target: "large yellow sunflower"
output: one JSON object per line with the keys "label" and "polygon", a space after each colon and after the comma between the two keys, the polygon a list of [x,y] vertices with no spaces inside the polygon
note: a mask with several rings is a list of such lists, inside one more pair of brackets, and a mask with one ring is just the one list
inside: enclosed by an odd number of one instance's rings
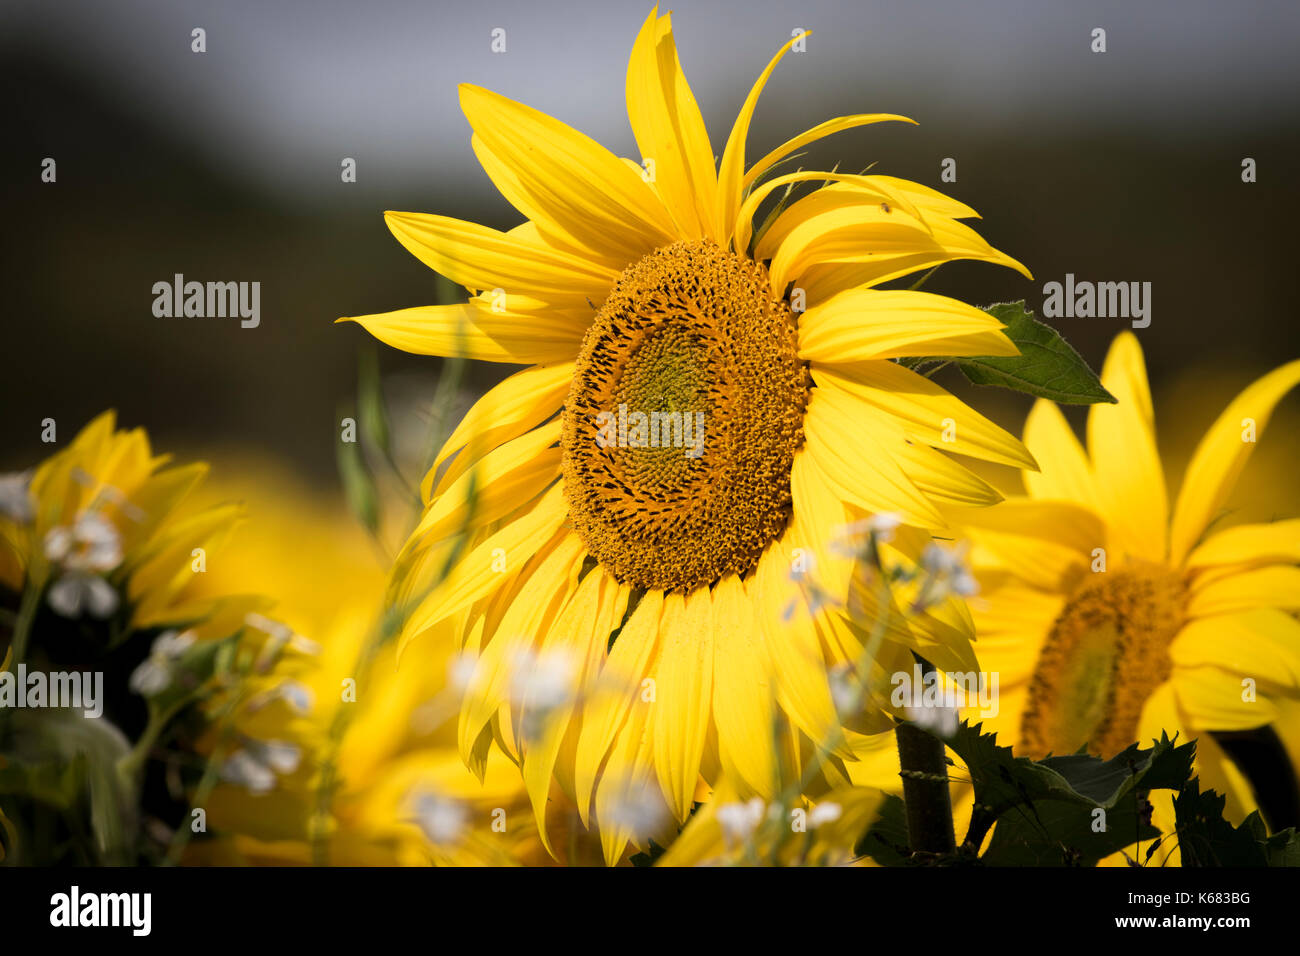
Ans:
{"label": "large yellow sunflower", "polygon": [[983,591],[974,608],[982,667],[1000,676],[999,713],[985,725],[1029,757],[1087,749],[1107,758],[1137,740],[1148,745],[1164,731],[1198,738],[1198,770],[1206,784],[1228,794],[1230,815],[1238,819],[1255,806],[1250,786],[1209,734],[1275,725],[1286,737],[1297,730],[1278,714],[1293,714],[1300,690],[1300,569],[1300,518],[1214,529],[1235,483],[1279,400],[1300,382],[1300,361],[1293,361],[1260,378],[1230,403],[1199,442],[1170,513],[1143,356],[1136,337],[1126,331],[1113,342],[1101,378],[1119,404],[1093,406],[1088,415],[1086,453],[1054,403],[1038,401],[1026,421],[1025,440],[1042,470],[1024,475],[1028,495],[961,517],[962,531],[974,542],[970,558]]}
{"label": "large yellow sunflower", "polygon": [[[1034,463],[1022,444],[928,380],[893,360],[903,356],[1016,355],[998,322],[976,308],[935,294],[878,289],[886,281],[959,258],[1024,268],[959,222],[974,210],[923,185],[888,177],[813,171],[768,175],[800,148],[837,131],[903,117],[871,113],[830,119],[746,165],[746,138],[759,94],[794,38],[769,62],[742,107],[717,164],[701,115],[680,67],[668,18],[654,10],[635,40],[626,80],[627,110],[643,162],[624,159],[549,116],[474,85],[459,88],[476,155],[493,183],[528,221],[507,232],[436,215],[390,211],[388,227],[411,254],[471,292],[465,304],[421,307],[353,319],[382,341],[408,352],[528,365],[483,396],[445,444],[423,484],[427,510],[395,568],[392,600],[408,607],[401,644],[435,630],[456,635],[477,661],[461,716],[460,744],[467,762],[480,768],[493,739],[521,765],[543,833],[550,780],[557,778],[587,821],[593,809],[611,862],[638,833],[620,796],[659,788],[670,819],[685,820],[699,789],[725,771],[741,790],[769,798],[776,790],[773,724],[783,717],[796,764],[839,727],[827,669],[859,655],[864,636],[833,606],[786,614],[810,576],[830,594],[845,594],[852,561],[833,547],[835,529],[871,513],[892,512],[903,521],[894,543],[914,559],[932,530],[946,528],[938,503],[990,504],[1000,495],[938,449],[1025,468]],[[883,654],[916,646],[939,667],[974,667],[965,610],[948,602],[906,620],[890,614]],[[773,204],[787,187],[819,186],[795,201]],[[852,745],[841,741],[835,758],[851,758]]]}

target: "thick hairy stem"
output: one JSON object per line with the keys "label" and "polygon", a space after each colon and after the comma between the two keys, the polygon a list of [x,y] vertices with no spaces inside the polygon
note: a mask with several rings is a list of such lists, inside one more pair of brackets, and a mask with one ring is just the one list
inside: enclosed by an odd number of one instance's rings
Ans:
{"label": "thick hairy stem", "polygon": [[916,726],[908,723],[899,723],[895,730],[899,753],[906,818],[910,846],[913,853],[934,854],[948,854],[955,852],[955,838],[944,744],[936,737]]}

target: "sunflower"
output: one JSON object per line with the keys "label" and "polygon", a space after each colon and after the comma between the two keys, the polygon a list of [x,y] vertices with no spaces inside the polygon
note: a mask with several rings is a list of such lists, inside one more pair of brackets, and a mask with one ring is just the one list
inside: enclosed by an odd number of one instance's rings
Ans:
{"label": "sunflower", "polygon": [[1300,571],[1300,518],[1214,529],[1229,496],[1277,402],[1300,382],[1300,361],[1291,362],[1260,378],[1233,400],[1199,441],[1170,514],[1143,354],[1135,336],[1125,332],[1111,344],[1101,381],[1119,402],[1090,408],[1085,453],[1056,405],[1040,399],[1027,418],[1024,438],[1042,470],[1024,475],[1027,495],[957,519],[972,543],[971,560],[983,591],[974,608],[982,666],[1000,679],[999,713],[985,725],[1027,757],[1087,750],[1107,758],[1136,741],[1148,742],[1166,733],[1199,738],[1197,768],[1205,783],[1229,795],[1229,813],[1239,819],[1256,804],[1249,784],[1210,734],[1270,726],[1294,736],[1287,718],[1300,696]]}
{"label": "sunflower", "polygon": [[[912,356],[1015,355],[1016,349],[989,314],[939,294],[878,288],[882,283],[959,258],[1024,268],[959,222],[974,210],[925,186],[886,176],[819,171],[772,172],[799,149],[835,132],[904,117],[869,113],[829,119],[746,165],[746,138],[759,95],[794,37],[770,61],[747,96],[717,164],[701,115],[679,64],[669,18],[655,9],[635,39],[626,79],[627,112],[643,162],[624,159],[548,115],[476,86],[459,87],[475,153],[492,182],[527,221],[507,232],[437,215],[389,211],[386,224],[406,250],[471,293],[467,302],[351,318],[384,343],[413,353],[527,365],[481,397],[443,446],[423,484],[425,513],[394,569],[391,599],[406,611],[400,645],[448,625],[477,661],[460,719],[460,747],[470,766],[479,767],[494,740],[521,765],[543,834],[550,781],[556,777],[587,823],[594,809],[611,862],[633,837],[616,794],[658,788],[671,818],[681,822],[721,770],[754,796],[774,794],[773,724],[789,727],[783,746],[805,757],[839,728],[827,670],[859,654],[864,638],[844,614],[816,601],[810,613],[785,613],[813,578],[825,593],[844,595],[852,562],[833,548],[836,527],[885,511],[904,522],[896,542],[915,556],[933,530],[946,528],[939,503],[985,505],[999,494],[942,451],[1028,468],[1034,462],[1020,442],[896,359]],[[917,646],[939,667],[973,665],[965,610],[949,602],[903,623],[892,614],[884,653]],[[852,757],[847,743],[831,756]]]}
{"label": "sunflower", "polygon": [[196,593],[209,557],[243,517],[238,504],[197,505],[196,491],[209,469],[203,462],[167,468],[168,456],[154,456],[144,429],[118,430],[114,412],[108,410],[89,423],[71,442],[30,473],[5,477],[0,510],[0,585],[29,602],[39,599],[61,617],[114,619],[123,632],[209,621],[212,633],[224,636],[227,623],[258,603],[254,597],[200,596]]}

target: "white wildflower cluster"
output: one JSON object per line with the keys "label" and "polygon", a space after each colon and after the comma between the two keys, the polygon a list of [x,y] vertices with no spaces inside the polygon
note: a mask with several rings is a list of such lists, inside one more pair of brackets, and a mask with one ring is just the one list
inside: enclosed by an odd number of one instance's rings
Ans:
{"label": "white wildflower cluster", "polygon": [[149,656],[137,666],[130,676],[128,685],[131,691],[145,697],[156,696],[171,686],[178,672],[181,658],[196,641],[193,631],[168,630],[157,637],[153,642]]}
{"label": "white wildflower cluster", "polygon": [[44,555],[59,572],[47,595],[48,604],[56,613],[68,618],[79,618],[85,613],[99,619],[106,619],[115,613],[120,603],[119,594],[102,575],[119,567],[123,558],[120,534],[112,522],[96,511],[83,511],[68,525],[57,526],[47,533],[44,542]]}

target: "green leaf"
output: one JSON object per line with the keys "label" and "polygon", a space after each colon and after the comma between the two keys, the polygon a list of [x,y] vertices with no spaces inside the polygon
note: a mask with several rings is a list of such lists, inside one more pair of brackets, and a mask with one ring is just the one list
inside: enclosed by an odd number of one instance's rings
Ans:
{"label": "green leaf", "polygon": [[901,866],[910,864],[911,853],[906,823],[905,807],[901,798],[893,794],[886,794],[874,822],[855,847],[855,853],[869,857],[881,866]]}
{"label": "green leaf", "polygon": [[1252,812],[1239,827],[1233,827],[1223,814],[1226,798],[1212,790],[1201,792],[1198,779],[1192,779],[1174,799],[1175,822],[1182,865],[1186,867],[1235,867],[1300,866],[1300,836],[1293,827],[1270,836],[1258,811]]}
{"label": "green leaf", "polygon": [[976,794],[968,841],[979,843],[995,821],[997,827],[982,860],[991,865],[1089,865],[1139,840],[1154,839],[1160,832],[1150,825],[1146,790],[1181,788],[1190,775],[1195,743],[1177,746],[1166,736],[1146,751],[1134,744],[1108,761],[1085,753],[1034,760],[1015,756],[1010,748],[997,745],[995,735],[981,733],[982,725],[963,724],[947,743],[967,765]]}
{"label": "green leaf", "polygon": [[976,385],[1001,386],[1064,404],[1116,403],[1116,399],[1101,384],[1098,377],[1075,350],[1051,327],[1037,320],[1022,301],[992,305],[983,309],[1004,323],[1006,335],[1021,349],[1019,356],[963,357],[954,359],[967,378]]}
{"label": "green leaf", "polygon": [[87,718],[79,709],[51,708],[32,711],[12,711],[13,742],[0,769],[0,793],[21,796],[85,816],[89,822],[99,863],[117,865],[133,862],[133,849],[140,820],[136,794],[117,769],[129,752],[130,745],[119,729],[105,717]]}

